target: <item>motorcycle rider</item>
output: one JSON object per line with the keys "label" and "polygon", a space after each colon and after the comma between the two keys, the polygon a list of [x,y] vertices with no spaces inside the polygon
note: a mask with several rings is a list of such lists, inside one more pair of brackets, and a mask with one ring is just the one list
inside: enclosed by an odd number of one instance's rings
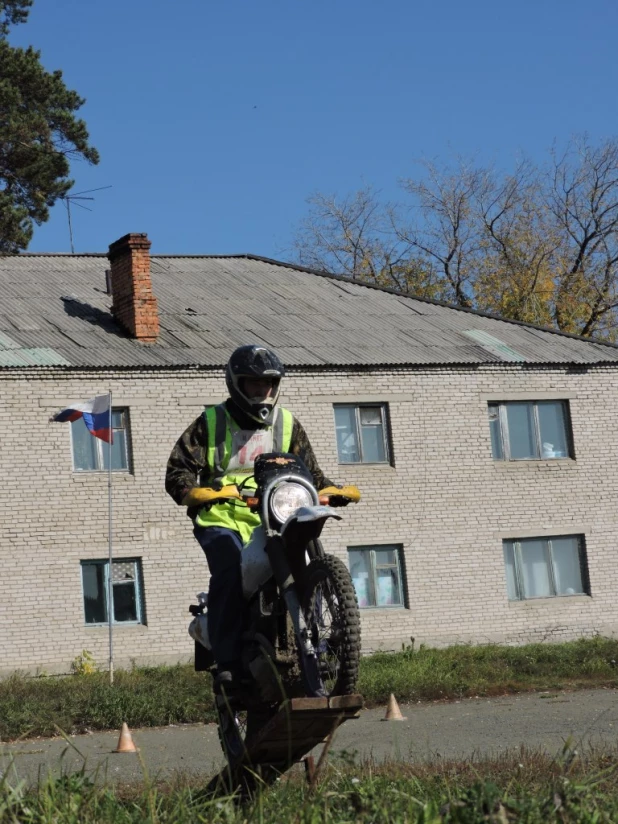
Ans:
{"label": "motorcycle rider", "polygon": [[[258,455],[272,451],[294,453],[304,461],[317,489],[335,486],[320,470],[304,428],[291,412],[277,405],[284,366],[274,352],[260,345],[247,345],[236,348],[228,361],[225,374],[229,398],[218,406],[208,407],[186,430],[177,441],[168,460],[165,483],[166,491],[180,505],[186,506],[194,525],[194,534],[205,554],[211,575],[209,587],[208,612],[209,635],[217,667],[216,688],[236,689],[240,680],[241,638],[245,614],[241,574],[241,551],[260,522],[259,514],[252,512],[241,499],[233,499],[210,506],[204,505],[205,490],[240,483],[252,475],[254,461]],[[338,495],[330,500],[335,505],[345,505],[350,498]]]}

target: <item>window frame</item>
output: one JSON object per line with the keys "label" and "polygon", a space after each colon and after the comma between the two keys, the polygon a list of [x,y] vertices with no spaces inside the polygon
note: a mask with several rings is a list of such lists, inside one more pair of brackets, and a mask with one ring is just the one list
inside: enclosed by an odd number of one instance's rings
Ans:
{"label": "window frame", "polygon": [[[128,474],[132,473],[131,460],[130,437],[130,424],[129,407],[125,406],[119,407],[112,407],[112,421],[113,433],[120,431],[124,431],[124,461],[125,465],[117,469],[112,468],[112,473],[123,473]],[[73,426],[80,421],[85,428],[83,417],[76,421],[72,422],[70,427],[71,451],[72,464],[73,472],[82,474],[85,473],[108,473],[108,469],[104,468],[104,450],[108,450],[109,446],[107,442],[89,433],[94,442],[97,467],[92,469],[88,468],[84,469],[76,466],[76,459],[74,433]],[[113,413],[121,413],[124,425],[119,427],[113,426]]]}
{"label": "window frame", "polygon": [[[392,466],[392,452],[390,440],[389,405],[387,401],[383,402],[333,402],[333,414],[335,426],[335,435],[338,464],[348,466],[368,465],[379,466]],[[381,461],[364,461],[363,456],[362,425],[360,419],[360,412],[361,408],[379,409],[380,411],[385,459]],[[356,461],[342,461],[337,437],[336,408],[354,409],[355,434],[360,460]]]}
{"label": "window frame", "polygon": [[[80,565],[84,627],[109,627],[109,619],[110,613],[108,600],[109,592],[109,559],[85,559],[80,561]],[[86,609],[83,571],[85,566],[103,566],[103,594],[105,601],[105,608],[108,620],[101,622],[87,622],[86,617]],[[113,558],[112,563],[124,564],[133,563],[135,575],[134,579],[135,596],[137,619],[129,621],[117,621],[112,614],[112,626],[133,626],[146,625],[146,619],[145,600],[143,580],[142,561],[141,557],[131,557],[129,558]],[[112,582],[112,599],[113,599],[113,586],[124,582]],[[114,614],[115,609],[111,609]]]}
{"label": "window frame", "polygon": [[[562,398],[544,398],[536,400],[520,400],[488,401],[487,407],[490,429],[492,421],[498,419],[500,443],[502,451],[502,457],[496,457],[493,453],[493,444],[490,431],[490,440],[493,461],[510,462],[568,460],[575,460],[575,455],[571,421],[569,400]],[[510,438],[507,409],[508,405],[526,405],[532,407],[533,432],[536,456],[519,458],[511,456]],[[543,456],[542,439],[538,408],[540,404],[547,404],[549,403],[558,404],[562,407],[567,455],[563,456]],[[497,410],[497,414],[492,417],[492,410]]]}
{"label": "window frame", "polygon": [[[369,566],[371,577],[371,590],[374,596],[376,603],[363,606],[359,605],[359,609],[364,610],[395,609],[407,609],[407,594],[404,577],[403,546],[400,544],[381,544],[369,545],[365,544],[363,545],[352,545],[347,547],[348,559],[348,569],[350,569],[350,552],[355,551],[368,552],[370,561]],[[378,589],[377,582],[377,568],[394,568],[396,567],[399,584],[399,589],[401,596],[401,603],[395,604],[377,604],[377,593]],[[395,550],[396,565],[376,565],[375,552],[384,550]]]}
{"label": "window frame", "polygon": [[[504,568],[508,602],[514,603],[552,598],[568,598],[591,595],[588,568],[585,535],[580,533],[545,536],[540,536],[521,538],[510,538],[502,540]],[[554,561],[554,555],[551,544],[552,540],[564,539],[566,538],[575,539],[577,543],[578,561],[581,578],[582,592],[566,593],[557,593],[556,588],[556,579]],[[521,543],[528,541],[542,541],[550,591],[549,595],[542,595],[526,596],[523,578],[521,547]],[[508,592],[508,582],[506,572],[506,565],[505,552],[508,545],[512,547],[514,566],[514,579],[517,597],[511,598]]]}

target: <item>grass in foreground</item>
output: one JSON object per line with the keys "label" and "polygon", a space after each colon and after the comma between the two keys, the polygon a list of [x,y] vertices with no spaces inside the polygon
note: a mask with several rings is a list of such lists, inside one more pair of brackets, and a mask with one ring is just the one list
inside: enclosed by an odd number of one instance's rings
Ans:
{"label": "grass in foreground", "polygon": [[[399,653],[378,654],[362,659],[358,689],[368,706],[386,703],[391,692],[402,702],[496,695],[520,691],[568,688],[618,686],[618,640],[594,638],[559,644],[537,644],[518,647],[461,645],[440,649],[429,648],[407,649]],[[59,728],[69,733],[119,728],[124,720],[133,728],[214,720],[209,676],[194,671],[191,665],[169,667],[145,668],[115,672],[115,685],[109,686],[107,673],[62,677],[32,678],[17,674],[0,681],[0,740],[8,741],[23,737],[55,735]]]}
{"label": "grass in foreground", "polygon": [[112,824],[131,824],[139,822],[205,822],[233,824],[256,822],[263,824],[322,824],[411,822],[415,824],[461,824],[525,822],[532,824],[583,822],[594,824],[618,821],[618,751],[578,753],[567,745],[559,758],[524,750],[503,754],[499,759],[417,765],[396,763],[377,765],[369,762],[359,765],[333,760],[314,787],[309,787],[298,772],[263,790],[242,805],[232,797],[205,798],[197,782],[180,779],[172,784],[145,782],[140,786],[113,787],[94,783],[81,773],[45,781],[29,790],[8,775],[0,781],[0,822],[24,822],[34,824],[70,822]]}

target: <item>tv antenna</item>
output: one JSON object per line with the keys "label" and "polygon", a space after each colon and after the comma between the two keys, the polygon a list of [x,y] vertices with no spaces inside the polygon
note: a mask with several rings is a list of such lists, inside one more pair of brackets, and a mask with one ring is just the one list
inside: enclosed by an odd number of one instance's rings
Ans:
{"label": "tv antenna", "polygon": [[113,187],[109,185],[89,190],[86,190],[72,194],[63,195],[60,199],[64,200],[66,205],[70,240],[71,253],[74,254],[74,249],[73,236],[70,207],[72,203],[88,211],[92,211],[93,210],[86,206],[80,201],[94,201],[94,197],[88,196],[93,192],[99,191]]}

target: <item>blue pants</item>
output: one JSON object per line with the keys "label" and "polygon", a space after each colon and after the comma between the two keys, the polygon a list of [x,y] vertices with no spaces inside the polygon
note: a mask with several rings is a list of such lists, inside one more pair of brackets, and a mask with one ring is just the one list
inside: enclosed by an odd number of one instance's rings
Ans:
{"label": "blue pants", "polygon": [[226,528],[213,526],[203,527],[194,525],[194,534],[205,554],[211,575],[208,596],[208,629],[214,657],[221,669],[227,669],[231,665],[238,665],[241,654],[241,643],[246,607],[242,591],[241,562],[242,542],[238,533]]}

